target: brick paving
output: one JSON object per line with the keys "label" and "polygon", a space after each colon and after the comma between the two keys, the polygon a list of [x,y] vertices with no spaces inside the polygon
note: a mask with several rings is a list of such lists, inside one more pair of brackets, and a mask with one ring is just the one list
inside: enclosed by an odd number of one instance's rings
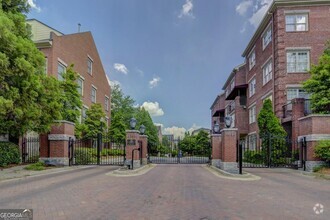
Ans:
{"label": "brick paving", "polygon": [[[34,219],[149,219],[201,219],[205,220],[220,219],[329,219],[330,213],[330,185],[329,181],[302,175],[296,171],[281,169],[248,169],[252,173],[261,176],[261,180],[255,181],[248,181],[230,180],[217,177],[199,165],[159,165],[142,176],[118,177],[104,175],[117,167],[102,166],[87,168],[23,179],[0,182],[0,208],[34,208]],[[314,214],[313,208],[316,203],[322,203],[325,211],[319,215]]]}

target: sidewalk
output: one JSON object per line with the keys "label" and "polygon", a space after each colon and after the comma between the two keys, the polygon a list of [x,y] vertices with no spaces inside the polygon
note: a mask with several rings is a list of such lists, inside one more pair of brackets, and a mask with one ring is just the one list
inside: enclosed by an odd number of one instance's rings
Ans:
{"label": "sidewalk", "polygon": [[6,180],[14,179],[23,178],[31,176],[45,175],[47,174],[56,173],[74,170],[90,167],[92,166],[74,166],[54,167],[49,167],[44,170],[40,171],[27,170],[23,168],[29,165],[20,165],[15,167],[7,168],[0,168],[0,182],[2,182]]}

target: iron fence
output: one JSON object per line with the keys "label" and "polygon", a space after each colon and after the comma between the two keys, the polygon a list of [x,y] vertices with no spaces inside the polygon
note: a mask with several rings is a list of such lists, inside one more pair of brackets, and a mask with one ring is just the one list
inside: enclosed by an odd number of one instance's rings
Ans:
{"label": "iron fence", "polygon": [[23,138],[22,147],[22,163],[35,163],[39,161],[40,153],[40,141],[39,137],[25,137],[27,138]]}

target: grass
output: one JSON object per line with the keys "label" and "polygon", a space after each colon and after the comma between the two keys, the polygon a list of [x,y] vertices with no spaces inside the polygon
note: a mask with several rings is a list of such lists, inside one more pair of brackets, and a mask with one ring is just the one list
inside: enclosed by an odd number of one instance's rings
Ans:
{"label": "grass", "polygon": [[316,175],[318,177],[325,179],[330,180],[330,167],[328,166],[324,166],[326,165],[322,166],[315,167],[313,171]]}
{"label": "grass", "polygon": [[30,170],[37,171],[45,170],[45,164],[42,162],[36,162],[38,163],[31,164],[25,167],[26,170]]}

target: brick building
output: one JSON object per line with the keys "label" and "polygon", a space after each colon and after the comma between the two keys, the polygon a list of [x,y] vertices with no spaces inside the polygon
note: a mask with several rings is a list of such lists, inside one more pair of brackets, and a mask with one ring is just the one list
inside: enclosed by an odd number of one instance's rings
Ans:
{"label": "brick building", "polygon": [[[240,65],[234,69],[223,87],[224,93],[218,95],[211,107],[211,112],[212,124],[223,121],[222,117],[227,116],[232,116],[233,120],[232,127],[238,128],[239,138],[244,141],[250,149],[255,149],[258,145],[258,135],[257,116],[265,99],[272,99],[273,107],[275,113],[281,121],[291,140],[297,140],[298,135],[297,128],[298,119],[310,113],[309,96],[302,88],[302,82],[310,77],[308,72],[312,64],[317,64],[319,56],[323,53],[326,41],[330,39],[330,0],[274,0],[262,20],[259,26],[242,54],[245,60],[245,64]],[[295,111],[292,106],[293,101],[300,101],[301,109]],[[219,127],[224,127],[223,122]]]}
{"label": "brick building", "polygon": [[81,32],[66,35],[47,25],[35,19],[31,19],[26,22],[31,26],[32,38],[38,48],[44,53],[46,60],[46,73],[55,77],[59,80],[63,80],[62,75],[71,64],[74,64],[74,70],[79,74],[78,85],[80,86],[79,91],[83,104],[82,112],[80,121],[83,121],[86,116],[87,109],[94,103],[101,103],[106,114],[106,119],[108,126],[110,122],[110,100],[111,90],[108,78],[103,68],[102,62],[98,52],[91,32]]}

